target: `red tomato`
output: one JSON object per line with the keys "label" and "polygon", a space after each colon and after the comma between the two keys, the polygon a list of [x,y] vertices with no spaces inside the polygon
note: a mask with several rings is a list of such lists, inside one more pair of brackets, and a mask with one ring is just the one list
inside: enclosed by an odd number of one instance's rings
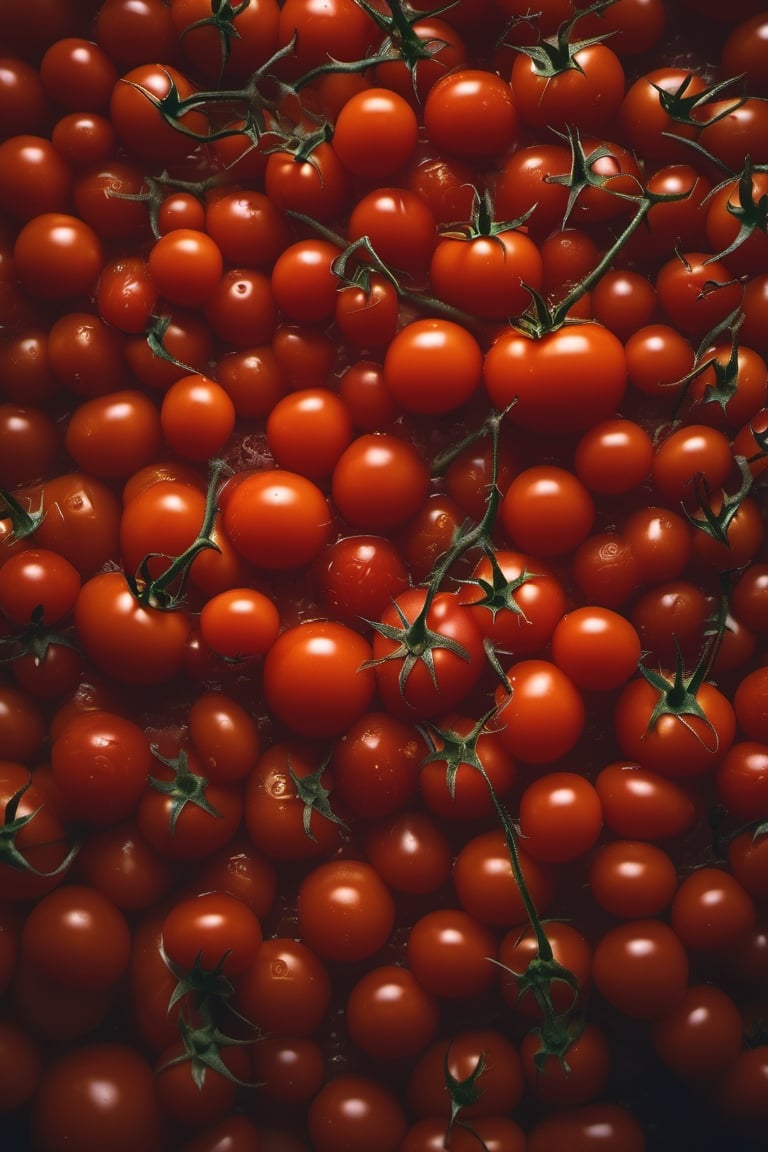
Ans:
{"label": "red tomato", "polygon": [[366,833],[364,846],[367,857],[388,887],[398,892],[417,894],[430,894],[441,888],[449,878],[451,869],[451,851],[448,839],[437,822],[419,810],[403,809],[370,825]]}
{"label": "red tomato", "polygon": [[624,919],[650,917],[662,914],[670,903],[677,887],[677,870],[671,857],[661,849],[643,841],[614,840],[599,847],[591,859],[589,867],[589,885],[596,902],[607,911]]}
{"label": "red tomato", "polygon": [[236,897],[224,892],[208,892],[176,903],[163,920],[162,932],[163,948],[169,960],[184,969],[192,970],[196,965],[208,972],[219,971],[230,977],[238,976],[253,964],[262,941],[261,925],[252,910]]}
{"label": "red tomato", "polygon": [[126,818],[133,812],[144,789],[153,764],[149,741],[139,726],[119,715],[99,710],[90,710],[72,718],[55,739],[51,751],[52,774],[61,792],[63,802],[72,819],[96,826],[108,825]]}
{"label": "red tomato", "polygon": [[[493,830],[472,838],[461,849],[455,860],[453,875],[453,882],[460,904],[469,915],[481,923],[501,927],[525,923],[528,917],[526,906],[511,864],[509,850],[504,833],[500,830]],[[525,849],[519,846],[518,851],[521,872],[534,906],[541,914],[545,914],[552,902],[555,888],[554,873]]]}
{"label": "red tomato", "polygon": [[407,1127],[406,1115],[396,1095],[376,1080],[359,1075],[342,1074],[327,1082],[315,1097],[310,1106],[307,1118],[307,1127],[315,1152],[337,1152],[341,1148],[366,1150],[366,1152],[399,1152]]}
{"label": "red tomato", "polygon": [[581,736],[585,721],[585,707],[582,697],[570,679],[555,665],[541,658],[519,661],[506,669],[506,675],[511,691],[511,697],[503,684],[497,688],[495,698],[499,711],[496,718],[502,740],[513,756],[529,763],[542,764],[552,763],[569,752]]}
{"label": "red tomato", "polygon": [[684,945],[692,951],[716,952],[731,947],[737,947],[740,940],[748,936],[755,924],[755,906],[749,894],[728,871],[704,866],[692,872],[683,879],[679,886],[671,907],[671,923]]}
{"label": "red tomato", "polygon": [[596,842],[602,828],[602,807],[599,796],[593,785],[584,777],[572,772],[551,772],[529,784],[524,790],[519,802],[519,825],[526,852],[536,860],[557,863],[573,860],[587,852]]}
{"label": "red tomato", "polygon": [[334,502],[341,516],[354,527],[373,532],[399,527],[419,511],[426,498],[429,485],[428,469],[417,449],[407,441],[386,433],[357,436],[340,455],[333,470],[331,485]]}
{"label": "red tomato", "polygon": [[461,1029],[447,1041],[442,1040],[427,1049],[412,1069],[408,1081],[407,1092],[412,1111],[419,1116],[442,1116],[447,1119],[452,1114],[452,1101],[446,1081],[446,1071],[458,1082],[464,1084],[475,1074],[476,1098],[462,1105],[460,1116],[468,1121],[479,1116],[503,1115],[514,1111],[522,1098],[524,1089],[523,1066],[517,1049],[503,1033],[492,1028]]}
{"label": "red tomato", "polygon": [[171,450],[184,459],[202,462],[221,453],[235,426],[236,413],[234,404],[224,388],[204,376],[186,375],[178,379],[164,394],[160,409],[160,423],[164,439]]}
{"label": "red tomato", "polygon": [[386,88],[366,88],[349,99],[337,115],[333,138],[333,148],[344,165],[351,174],[373,182],[393,175],[407,162],[415,148],[418,136],[418,122],[415,114],[404,98]]}
{"label": "red tomato", "polygon": [[670,1014],[655,1021],[652,1031],[654,1049],[666,1067],[686,1080],[695,1082],[719,1079],[738,1057],[742,1048],[742,1020],[736,1004],[726,993],[713,984],[698,984],[690,987],[682,1000]]}
{"label": "red tomato", "polygon": [[571,679],[578,688],[587,691],[602,691],[615,689],[625,683],[635,671],[641,656],[641,642],[635,627],[622,616],[606,608],[578,608],[564,615],[556,626],[552,635],[552,659]]}
{"label": "red tomato", "polygon": [[470,608],[483,634],[501,649],[517,657],[533,655],[545,646],[566,609],[566,597],[562,586],[547,566],[534,557],[518,552],[500,549],[494,552],[494,565],[488,555],[479,560],[465,589],[463,603]]}
{"label": "red tomato", "polygon": [[394,926],[395,908],[392,896],[370,864],[353,860],[336,860],[319,865],[305,877],[300,886],[298,898],[298,921],[302,940],[323,959],[348,962],[367,959],[375,955],[386,943]]}
{"label": "red tomato", "polygon": [[481,383],[483,358],[480,347],[470,332],[451,321],[439,319],[416,320],[402,327],[387,348],[384,361],[385,384],[403,410],[424,414],[446,413],[460,407],[471,398]]}
{"label": "red tomato", "polygon": [[391,1060],[410,1059],[420,1054],[434,1039],[439,1023],[439,1012],[437,999],[422,988],[408,969],[393,965],[385,965],[368,971],[355,984],[348,996],[345,1013],[351,1038],[361,1051],[378,1059]]}
{"label": "red tomato", "polygon": [[462,910],[452,909],[437,909],[421,916],[412,926],[407,945],[407,963],[423,988],[442,999],[457,1000],[468,1000],[489,990],[497,980],[497,970],[493,961],[497,958],[498,948],[494,934],[476,919]]}
{"label": "red tomato", "polygon": [[638,763],[616,761],[608,765],[600,771],[595,781],[595,786],[600,796],[606,825],[617,835],[631,839],[652,840],[672,838],[682,835],[692,827],[696,818],[696,806],[691,796],[672,780],[644,768]]}
{"label": "red tomato", "polygon": [[95,288],[102,264],[102,247],[96,232],[80,218],[60,212],[45,212],[33,217],[18,233],[14,247],[14,261],[22,288],[39,299],[48,300],[69,299],[91,294]]}
{"label": "red tomato", "polygon": [[84,885],[66,884],[48,894],[38,901],[28,914],[22,931],[21,946],[21,963],[29,964],[37,974],[59,986],[81,991],[100,991],[114,985],[127,972],[131,937],[128,925],[121,911],[106,897]]}
{"label": "red tomato", "polygon": [[653,919],[637,919],[610,929],[597,942],[593,957],[593,980],[598,991],[617,1010],[630,1018],[652,1020],[662,1018],[679,1005],[685,994],[688,981],[688,958],[683,944],[675,932],[664,922]]}
{"label": "red tomato", "polygon": [[226,501],[223,514],[223,527],[236,549],[245,559],[260,568],[279,570],[301,567],[316,558],[329,541],[331,522],[327,499],[315,484],[303,476],[284,470],[268,470],[251,474],[239,479]]}
{"label": "red tomato", "polygon": [[312,1035],[319,1027],[324,1019],[330,1002],[331,988],[329,976],[322,960],[303,942],[279,936],[265,940],[258,951],[251,967],[239,976],[237,983],[237,1006],[250,1020],[258,1020],[265,1033],[280,1036],[304,1037]]}

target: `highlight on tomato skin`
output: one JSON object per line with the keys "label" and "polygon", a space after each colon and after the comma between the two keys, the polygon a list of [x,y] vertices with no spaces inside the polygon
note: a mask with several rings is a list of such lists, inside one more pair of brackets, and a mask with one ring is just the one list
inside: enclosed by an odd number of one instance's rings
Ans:
{"label": "highlight on tomato skin", "polygon": [[763,514],[768,458],[766,19],[759,0],[453,0],[29,0],[0,8],[0,1147],[48,1152],[496,1152],[675,1152],[695,1146],[756,1151],[765,1141],[768,786],[768,547]]}

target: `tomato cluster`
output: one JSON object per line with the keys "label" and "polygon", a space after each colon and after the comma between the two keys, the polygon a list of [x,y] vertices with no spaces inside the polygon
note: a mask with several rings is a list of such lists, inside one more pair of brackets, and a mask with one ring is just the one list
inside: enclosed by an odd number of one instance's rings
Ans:
{"label": "tomato cluster", "polygon": [[0,1135],[12,1152],[627,1152],[765,1147],[768,1128],[768,545],[764,526],[768,443],[768,15],[757,0],[421,0],[31,0],[0,4]]}

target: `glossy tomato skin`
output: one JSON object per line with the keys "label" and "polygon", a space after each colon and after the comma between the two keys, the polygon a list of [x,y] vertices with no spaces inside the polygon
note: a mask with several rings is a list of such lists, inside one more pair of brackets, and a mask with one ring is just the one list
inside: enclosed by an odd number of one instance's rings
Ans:
{"label": "glossy tomato skin", "polygon": [[565,673],[549,661],[534,658],[517,662],[507,669],[506,674],[513,693],[509,696],[505,687],[500,685],[494,696],[499,709],[497,720],[500,725],[500,737],[513,756],[529,763],[542,764],[550,763],[567,754],[574,746],[581,735],[585,720],[585,705],[581,695]]}
{"label": "glossy tomato skin", "polygon": [[97,826],[109,825],[131,816],[142,793],[153,765],[149,741],[139,726],[121,716],[94,709],[73,718],[54,742],[51,752],[52,774],[61,791],[63,800],[73,819]]}
{"label": "glossy tomato skin", "polygon": [[300,887],[298,901],[299,925],[303,940],[325,960],[351,962],[373,957],[386,943],[394,925],[395,913],[394,902],[390,893],[370,864],[353,860],[338,860],[320,864],[306,876]]}
{"label": "glossy tomato skin", "polygon": [[66,884],[43,897],[28,914],[22,933],[21,946],[22,961],[32,967],[35,972],[56,985],[83,992],[102,991],[114,985],[127,972],[131,939],[127,921],[120,910],[106,897],[84,885]]}
{"label": "glossy tomato skin", "polygon": [[[448,647],[435,646],[432,653],[436,682],[432,679],[427,663],[418,659],[409,670],[398,649],[399,642],[377,632],[373,642],[374,671],[379,692],[388,710],[400,718],[414,720],[431,718],[455,707],[476,686],[482,673],[485,657],[480,632],[469,612],[453,593],[439,593],[432,599],[426,614],[426,627],[460,646],[461,651],[453,651]],[[418,618],[426,603],[426,593],[418,588],[402,594],[382,615],[382,623],[389,627],[404,628]]]}
{"label": "glossy tomato skin", "polygon": [[369,1152],[397,1152],[407,1128],[406,1115],[395,1094],[375,1079],[345,1073],[327,1082],[311,1103],[307,1119],[308,1130],[316,1152],[336,1152],[340,1148],[355,1150],[364,1148]]}
{"label": "glossy tomato skin", "polygon": [[291,472],[281,470],[255,473],[245,477],[236,486],[224,506],[223,526],[238,552],[248,561],[261,568],[281,570],[299,567],[312,561],[329,541],[331,524],[328,503],[322,492],[311,480]]}
{"label": "glossy tomato skin", "polygon": [[631,920],[608,930],[597,943],[593,956],[593,978],[596,988],[612,1006],[633,1019],[653,1020],[663,1017],[677,1006],[684,996],[688,981],[689,961],[684,945],[672,928],[662,921],[654,919]]}

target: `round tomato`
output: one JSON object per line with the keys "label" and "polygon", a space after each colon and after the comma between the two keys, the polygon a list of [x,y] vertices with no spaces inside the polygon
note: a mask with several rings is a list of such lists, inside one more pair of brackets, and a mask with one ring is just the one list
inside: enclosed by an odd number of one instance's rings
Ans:
{"label": "round tomato", "polygon": [[409,970],[395,965],[385,965],[368,971],[355,984],[348,996],[345,1013],[351,1039],[361,1051],[378,1059],[391,1060],[409,1059],[421,1053],[434,1039],[439,1023],[439,1012],[437,999],[422,988]]}
{"label": "round tomato", "polygon": [[519,804],[519,826],[526,852],[536,860],[552,863],[560,863],[573,860],[587,852],[596,842],[602,828],[602,807],[598,793],[592,784],[584,777],[572,772],[551,772],[528,784],[522,794]]}
{"label": "round tomato", "polygon": [[314,483],[305,477],[286,470],[268,470],[239,477],[231,494],[227,495],[223,513],[223,527],[236,549],[245,559],[260,568],[279,570],[301,567],[316,558],[329,541],[331,526],[331,515],[326,497]]}
{"label": "round tomato", "polygon": [[389,344],[384,361],[384,377],[386,386],[403,409],[424,414],[446,413],[459,407],[470,399],[481,383],[483,358],[480,347],[469,331],[454,322],[440,319],[422,319],[405,325]]}
{"label": "round tomato", "polygon": [[399,1152],[407,1127],[406,1114],[394,1092],[374,1079],[360,1075],[342,1074],[328,1081],[312,1100],[307,1117],[307,1127],[315,1152],[338,1152],[342,1147],[349,1152]]}
{"label": "round tomato", "polygon": [[189,971],[198,966],[207,972],[220,971],[230,977],[239,975],[252,965],[262,941],[261,925],[253,911],[242,901],[225,892],[211,892],[177,901],[163,920],[162,935],[164,952],[170,961]]}
{"label": "round tomato", "polygon": [[593,980],[598,991],[618,1011],[633,1019],[654,1020],[665,1016],[679,1005],[685,994],[688,981],[689,962],[685,948],[677,934],[664,922],[653,919],[635,919],[609,929],[597,942],[593,956]]}
{"label": "round tomato", "polygon": [[53,984],[81,991],[103,990],[115,984],[127,972],[131,939],[129,927],[121,911],[106,897],[84,885],[66,884],[41,898],[29,912],[24,924],[21,941],[21,960]]}
{"label": "round tomato", "polygon": [[300,885],[298,899],[298,924],[303,941],[323,959],[348,962],[367,959],[375,955],[386,943],[394,926],[395,908],[392,896],[370,864],[353,860],[334,860],[318,866],[306,876]]}
{"label": "round tomato", "polygon": [[264,941],[258,951],[251,966],[237,977],[237,1007],[248,1019],[257,1021],[265,1033],[278,1036],[307,1037],[313,1034],[323,1022],[330,1002],[331,990],[330,978],[322,960],[307,944],[290,938],[277,936]]}
{"label": "round tomato", "polygon": [[141,728],[130,720],[106,711],[90,710],[72,718],[55,739],[51,751],[51,765],[53,777],[61,791],[62,799],[73,820],[99,826],[115,823],[127,817],[133,812],[144,789],[153,764],[149,741]]}
{"label": "round tomato", "polygon": [[543,764],[551,763],[568,753],[580,738],[584,726],[586,714],[582,696],[567,675],[553,663],[539,659],[522,660],[506,669],[507,685],[499,685],[494,698],[499,709],[496,719],[501,739],[512,755],[528,763]]}

